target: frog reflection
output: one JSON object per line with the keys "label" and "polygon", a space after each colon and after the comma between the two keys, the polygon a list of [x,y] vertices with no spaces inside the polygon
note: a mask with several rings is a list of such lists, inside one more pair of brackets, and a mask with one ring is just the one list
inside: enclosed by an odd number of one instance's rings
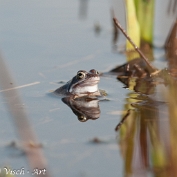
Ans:
{"label": "frog reflection", "polygon": [[101,96],[100,92],[98,89],[98,84],[100,80],[99,73],[95,69],[91,69],[89,72],[82,70],[78,71],[76,76],[75,76],[69,81],[64,85],[56,90],[55,91],[54,93],[62,95],[67,96],[74,99],[77,98],[86,96],[89,97]]}
{"label": "frog reflection", "polygon": [[63,100],[62,101],[70,107],[73,112],[78,118],[79,121],[84,122],[90,119],[94,120],[99,118],[100,114],[99,101],[100,100],[96,99],[85,97],[80,98],[72,99],[69,97],[65,97],[61,99]]}

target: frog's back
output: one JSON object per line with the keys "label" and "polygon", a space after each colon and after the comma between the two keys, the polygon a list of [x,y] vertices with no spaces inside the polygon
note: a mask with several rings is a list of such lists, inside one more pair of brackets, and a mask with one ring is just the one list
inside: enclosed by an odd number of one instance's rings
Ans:
{"label": "frog's back", "polygon": [[54,91],[54,93],[63,95],[67,95],[69,93],[68,90],[69,84],[68,83],[64,85]]}

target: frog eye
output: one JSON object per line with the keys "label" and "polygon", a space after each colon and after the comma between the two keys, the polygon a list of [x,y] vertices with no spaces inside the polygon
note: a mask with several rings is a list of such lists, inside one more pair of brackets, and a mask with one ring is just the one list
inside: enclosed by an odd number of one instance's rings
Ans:
{"label": "frog eye", "polygon": [[96,74],[99,75],[99,73],[100,72],[96,71]]}
{"label": "frog eye", "polygon": [[79,117],[78,115],[78,119],[80,122],[84,122],[88,120],[87,119],[84,115],[80,115]]}
{"label": "frog eye", "polygon": [[80,71],[80,72],[77,73],[77,78],[80,79],[84,78],[85,77],[85,73]]}

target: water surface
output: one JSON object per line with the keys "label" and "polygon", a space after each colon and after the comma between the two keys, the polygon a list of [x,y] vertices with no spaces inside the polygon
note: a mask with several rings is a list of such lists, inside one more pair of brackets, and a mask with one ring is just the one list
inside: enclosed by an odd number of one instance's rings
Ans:
{"label": "water surface", "polygon": [[[132,113],[137,115],[133,122],[128,128],[133,137],[124,143],[120,143],[123,136],[121,132],[115,132],[115,128],[118,123],[127,110],[126,106],[131,104],[132,91],[124,88],[124,84],[118,81],[115,76],[110,75],[102,77],[99,86],[100,88],[105,90],[108,94],[107,99],[110,101],[100,101],[99,104],[101,113],[97,120],[89,120],[85,122],[80,122],[67,105],[62,102],[60,98],[53,96],[49,93],[62,85],[60,81],[66,82],[74,76],[78,70],[82,69],[87,70],[94,68],[101,72],[108,71],[117,65],[123,64],[126,60],[125,55],[114,50],[112,42],[112,24],[110,12],[110,8],[114,3],[117,10],[116,14],[124,25],[124,19],[122,2],[117,3],[106,1],[73,1],[69,0],[65,1],[61,0],[57,1],[24,1],[18,0],[14,2],[6,1],[1,1],[0,14],[1,29],[0,30],[0,42],[1,50],[18,87],[19,86],[37,82],[37,84],[19,89],[24,105],[30,117],[30,121],[39,140],[43,145],[43,150],[53,176],[64,176],[68,177],[83,176],[122,176],[131,172],[130,165],[126,165],[133,159],[132,152],[127,156],[126,147],[130,145],[132,151],[134,146],[129,141],[133,140],[134,133],[140,130],[135,126],[140,125],[138,117],[141,111],[137,110]],[[15,129],[7,110],[4,106],[4,101],[1,93],[1,122],[0,135],[1,141],[0,146],[1,168],[7,165],[14,169],[24,167],[27,171],[29,168],[23,155],[19,155],[18,151],[6,147],[11,141],[18,141],[16,134]],[[154,65],[162,68],[167,65],[164,59],[164,50],[159,48],[154,50],[155,58]],[[157,26],[155,34],[156,43],[161,45],[164,41],[165,35]],[[125,41],[122,35],[120,35],[119,45],[124,45]],[[169,17],[168,15],[162,26],[167,26],[168,31],[170,27],[167,24]],[[91,141],[97,137],[102,143],[95,143]],[[95,32],[95,25],[99,25],[100,31]],[[165,128],[166,119],[160,123]],[[157,7],[157,18],[161,11]],[[156,105],[155,110],[162,109]],[[147,168],[144,173],[150,173]],[[135,148],[136,153],[140,150]]]}

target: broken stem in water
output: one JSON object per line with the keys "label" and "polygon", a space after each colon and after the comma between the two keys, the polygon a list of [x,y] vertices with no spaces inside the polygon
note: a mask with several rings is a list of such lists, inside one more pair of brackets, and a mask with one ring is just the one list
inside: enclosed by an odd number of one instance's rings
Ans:
{"label": "broken stem in water", "polygon": [[152,73],[157,72],[157,69],[151,65],[149,61],[148,60],[141,51],[135,44],[127,34],[123,28],[121,26],[117,19],[114,17],[113,20],[115,24],[121,31],[127,39],[132,45],[135,49],[140,55],[142,58],[146,63]]}

